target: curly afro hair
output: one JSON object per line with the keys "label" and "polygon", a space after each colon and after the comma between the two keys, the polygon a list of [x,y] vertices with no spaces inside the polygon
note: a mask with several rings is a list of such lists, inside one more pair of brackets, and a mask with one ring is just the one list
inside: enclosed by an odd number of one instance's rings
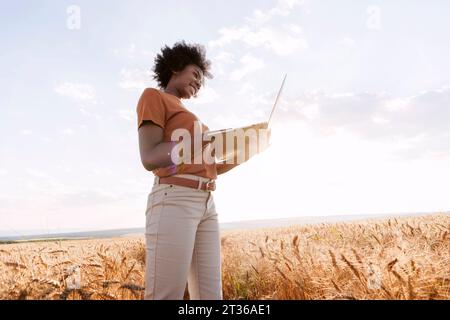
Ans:
{"label": "curly afro hair", "polygon": [[155,64],[152,70],[155,74],[152,78],[157,81],[159,88],[166,88],[166,87],[172,76],[172,71],[182,71],[188,64],[195,64],[202,70],[205,78],[206,77],[212,80],[213,76],[209,71],[211,65],[210,61],[206,59],[206,51],[203,45],[197,44],[186,44],[184,40],[176,43],[171,49],[166,45],[161,50],[161,54],[157,54],[155,60]]}

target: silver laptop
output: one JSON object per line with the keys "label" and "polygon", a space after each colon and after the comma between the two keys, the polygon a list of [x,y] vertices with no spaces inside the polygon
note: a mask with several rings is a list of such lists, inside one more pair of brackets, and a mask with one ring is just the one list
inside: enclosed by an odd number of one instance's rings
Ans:
{"label": "silver laptop", "polygon": [[[213,137],[220,135],[223,135],[234,130],[243,129],[250,127],[248,126],[244,127],[236,128],[231,128],[219,130],[209,131],[204,134],[204,137],[211,141]],[[277,105],[283,89],[287,75],[287,73],[284,78],[280,89],[278,93],[274,104],[269,117],[268,122],[268,126],[270,126],[270,123],[275,110]],[[217,158],[217,155],[216,158],[217,163],[219,163],[224,162],[232,156],[234,156],[234,150],[230,150],[230,151],[223,155],[222,155],[221,159]]]}
{"label": "silver laptop", "polygon": [[[219,134],[225,134],[228,132],[238,129],[243,129],[248,127],[242,127],[240,128],[231,128],[223,129],[219,130],[209,131],[205,133],[205,137],[209,138],[212,136],[216,136]],[[278,93],[274,104],[269,117],[268,122],[268,126],[270,126],[270,123],[275,110],[284,87],[285,82],[287,75],[287,73],[284,78],[280,89]]]}

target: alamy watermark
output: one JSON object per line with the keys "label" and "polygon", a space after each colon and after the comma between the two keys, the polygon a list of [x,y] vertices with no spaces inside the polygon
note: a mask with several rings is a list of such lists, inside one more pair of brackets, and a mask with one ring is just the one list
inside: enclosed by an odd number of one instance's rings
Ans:
{"label": "alamy watermark", "polygon": [[77,5],[71,5],[67,7],[66,12],[68,16],[67,15],[66,25],[69,30],[80,30],[81,28],[81,8]]}
{"label": "alamy watermark", "polygon": [[366,27],[371,30],[377,31],[381,30],[382,26],[381,15],[381,9],[379,6],[373,5],[368,7],[367,6],[366,12],[367,14]]}
{"label": "alamy watermark", "polygon": [[81,273],[80,266],[76,265],[74,265],[67,268],[66,271],[67,278],[66,279],[66,285],[67,289],[78,290],[76,289],[81,289]]}

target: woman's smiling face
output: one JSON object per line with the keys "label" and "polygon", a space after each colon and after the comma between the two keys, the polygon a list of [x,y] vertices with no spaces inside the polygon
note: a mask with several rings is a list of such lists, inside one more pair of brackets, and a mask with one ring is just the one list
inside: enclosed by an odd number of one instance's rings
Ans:
{"label": "woman's smiling face", "polygon": [[192,97],[192,96],[196,97],[198,92],[203,84],[204,78],[201,68],[194,64],[190,64],[185,67],[182,71],[176,72],[175,71],[173,75],[167,86],[165,91],[175,95],[181,99],[188,99]]}

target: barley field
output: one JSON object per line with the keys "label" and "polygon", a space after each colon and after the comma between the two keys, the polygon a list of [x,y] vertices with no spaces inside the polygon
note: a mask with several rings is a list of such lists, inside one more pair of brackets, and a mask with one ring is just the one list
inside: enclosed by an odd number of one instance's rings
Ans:
{"label": "barley field", "polygon": [[[436,214],[420,217],[398,218],[329,224],[320,224],[284,227],[268,229],[223,231],[221,235],[223,291],[225,300],[242,299],[416,299],[450,299],[450,214]],[[0,299],[142,299],[144,287],[143,277],[145,261],[144,238],[131,236],[125,238],[9,244],[0,245]],[[187,289],[184,298],[190,299]]]}

